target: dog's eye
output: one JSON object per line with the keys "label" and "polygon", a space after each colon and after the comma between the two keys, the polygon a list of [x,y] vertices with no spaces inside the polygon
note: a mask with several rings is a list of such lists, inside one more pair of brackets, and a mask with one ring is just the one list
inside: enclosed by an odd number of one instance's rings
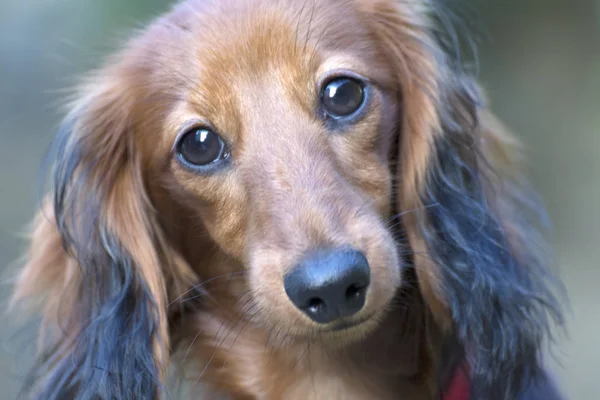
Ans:
{"label": "dog's eye", "polygon": [[183,134],[177,145],[177,153],[184,161],[194,166],[206,166],[223,160],[229,157],[229,153],[226,145],[219,135],[208,129],[202,128],[194,128]]}
{"label": "dog's eye", "polygon": [[364,85],[359,81],[355,79],[343,77],[334,79],[330,81],[324,86],[321,98],[322,104],[325,111],[330,117],[339,118],[350,116],[360,108],[363,103],[365,98],[364,89]]}

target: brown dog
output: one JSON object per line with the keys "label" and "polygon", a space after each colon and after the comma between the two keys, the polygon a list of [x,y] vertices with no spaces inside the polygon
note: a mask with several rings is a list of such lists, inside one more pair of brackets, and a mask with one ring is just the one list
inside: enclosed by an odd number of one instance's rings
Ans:
{"label": "brown dog", "polygon": [[486,111],[476,85],[441,47],[431,15],[435,5],[425,0],[199,0],[184,2],[151,25],[84,85],[58,136],[53,154],[53,191],[35,224],[29,257],[16,289],[15,301],[28,300],[44,292],[41,358],[27,386],[29,395],[41,399],[151,399],[163,397],[167,366],[172,358],[187,366],[186,375],[216,392],[237,399],[435,399],[446,392],[454,378],[467,374],[471,399],[548,399],[556,395],[540,364],[540,350],[551,320],[562,320],[555,291],[559,286],[546,271],[548,263],[531,215],[539,209],[516,169],[515,144]]}

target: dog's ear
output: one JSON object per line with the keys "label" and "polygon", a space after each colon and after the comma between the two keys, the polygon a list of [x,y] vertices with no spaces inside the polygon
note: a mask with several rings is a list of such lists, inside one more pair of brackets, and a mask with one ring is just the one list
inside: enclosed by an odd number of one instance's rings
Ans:
{"label": "dog's ear", "polygon": [[129,79],[121,78],[122,73],[109,71],[98,75],[97,79],[85,88],[59,133],[51,153],[53,194],[48,197],[45,208],[36,219],[27,263],[16,286],[14,301],[19,302],[46,292],[41,340],[41,356],[25,389],[38,399],[151,399],[160,397],[169,358],[169,342],[167,320],[167,286],[172,279],[174,255],[162,233],[147,193],[143,175],[143,158],[134,143],[136,121],[135,90],[128,86]]}
{"label": "dog's ear", "polygon": [[397,179],[397,207],[412,251],[420,288],[431,312],[459,357],[446,353],[442,357],[449,362],[458,358],[468,365],[472,383],[472,399],[515,399],[533,379],[544,376],[541,366],[541,346],[549,334],[552,322],[563,322],[557,295],[562,289],[549,271],[550,261],[540,233],[542,206],[519,172],[518,145],[485,109],[478,86],[451,61],[434,36],[425,2],[381,1],[371,3],[377,34],[396,68],[403,106],[403,119],[399,127]]}
{"label": "dog's ear", "polygon": [[433,315],[448,329],[449,342],[453,343],[444,356],[452,363],[458,354],[463,358],[471,372],[474,399],[513,399],[540,379],[545,379],[542,363],[542,347],[549,337],[553,322],[562,323],[558,294],[563,290],[550,269],[552,262],[542,234],[546,222],[542,205],[519,172],[519,146],[490,114],[480,108],[474,84],[466,78],[455,87],[450,84],[447,100],[441,103],[442,134],[433,141],[428,168],[419,189],[420,212],[404,221],[416,254],[414,259],[421,282],[429,289],[428,300],[439,307]]}

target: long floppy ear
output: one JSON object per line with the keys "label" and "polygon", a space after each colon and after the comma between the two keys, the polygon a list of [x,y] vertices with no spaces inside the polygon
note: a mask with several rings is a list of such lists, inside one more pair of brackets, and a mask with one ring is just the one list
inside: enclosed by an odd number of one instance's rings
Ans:
{"label": "long floppy ear", "polygon": [[539,382],[547,379],[542,363],[542,350],[554,322],[563,324],[558,294],[563,289],[549,269],[552,262],[541,233],[546,222],[543,209],[536,196],[519,172],[519,150],[517,145],[488,112],[478,108],[473,84],[467,79],[460,84],[468,86],[450,91],[447,104],[452,107],[444,117],[443,135],[435,140],[426,177],[420,188],[422,209],[418,220],[405,225],[414,230],[410,235],[417,253],[428,255],[415,256],[418,271],[422,269],[420,279],[433,289],[430,301],[444,305],[436,316],[439,320],[449,321],[447,336],[452,346],[444,356],[448,362],[455,362],[458,352],[470,370],[474,399],[512,399],[535,386],[542,388],[550,385]]}
{"label": "long floppy ear", "polygon": [[376,21],[376,31],[397,68],[404,108],[397,154],[398,211],[414,254],[414,262],[421,291],[448,344],[442,355],[442,370],[455,368],[456,362],[465,363],[470,372],[472,399],[501,400],[514,399],[535,385],[542,387],[536,379],[546,379],[541,363],[541,348],[553,322],[563,323],[557,294],[562,287],[549,273],[550,262],[535,220],[542,210],[534,195],[518,171],[518,146],[485,109],[477,85],[452,62],[434,37],[425,2],[382,1],[372,6]]}
{"label": "long floppy ear", "polygon": [[44,319],[40,340],[42,349],[41,355],[25,389],[29,395],[39,399],[151,399],[160,398],[169,356],[166,274],[173,257],[163,237],[146,192],[142,174],[142,160],[134,145],[133,91],[118,72],[110,71],[100,75],[96,82],[86,88],[58,134],[51,157],[53,193],[49,196],[45,208],[36,219],[28,260],[17,284],[14,296],[15,303],[30,299],[41,293],[47,294],[43,307]]}

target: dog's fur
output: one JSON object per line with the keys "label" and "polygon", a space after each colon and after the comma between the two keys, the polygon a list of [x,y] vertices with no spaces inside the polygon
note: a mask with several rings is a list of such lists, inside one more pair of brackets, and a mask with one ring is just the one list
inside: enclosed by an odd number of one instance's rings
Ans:
{"label": "dog's fur", "polygon": [[[191,0],[179,5],[140,34],[84,84],[58,135],[51,157],[53,190],[35,222],[28,259],[15,290],[15,303],[40,298],[44,317],[40,339],[41,355],[27,385],[26,395],[41,399],[152,399],[164,397],[167,367],[172,359],[179,361],[189,379],[235,399],[437,399],[459,367],[469,372],[471,399],[546,399],[553,390],[541,364],[542,347],[553,321],[561,323],[559,284],[552,276],[535,217],[540,208],[518,171],[518,146],[484,106],[478,86],[444,49],[433,16],[436,5],[424,0]],[[283,275],[310,249],[349,245],[366,253],[372,274],[366,304],[354,320],[367,320],[345,331],[314,323],[292,305],[283,288]],[[335,71],[346,71],[367,78],[371,97],[364,115],[350,125],[332,125],[319,114],[318,82]],[[193,123],[210,124],[231,147],[231,163],[210,175],[191,171],[176,160],[172,150],[178,132]]]}

